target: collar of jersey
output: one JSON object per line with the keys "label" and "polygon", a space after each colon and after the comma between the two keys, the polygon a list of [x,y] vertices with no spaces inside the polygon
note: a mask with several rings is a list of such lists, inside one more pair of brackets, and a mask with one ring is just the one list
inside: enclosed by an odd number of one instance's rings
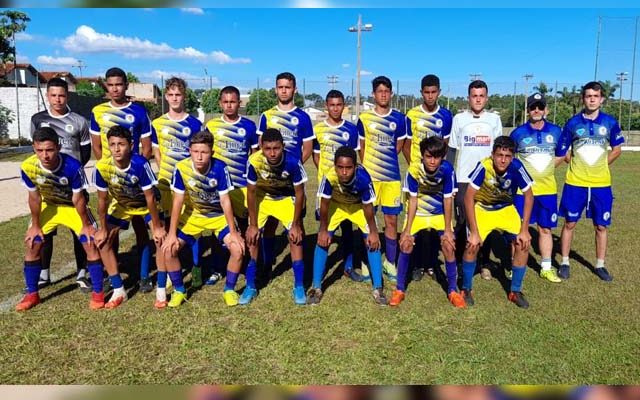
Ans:
{"label": "collar of jersey", "polygon": [[56,116],[51,113],[49,109],[47,109],[47,113],[48,113],[50,117],[57,119],[61,119],[64,118],[70,114],[71,110],[69,106],[67,104],[67,113],[63,115],[59,116]]}
{"label": "collar of jersey", "polygon": [[436,109],[432,112],[427,111],[424,107],[424,103],[419,106],[422,112],[426,114],[431,116],[436,114],[439,111],[440,107],[437,103],[437,105]]}
{"label": "collar of jersey", "polygon": [[[126,168],[122,169],[117,166],[115,162],[115,160],[113,160],[113,164],[116,170],[120,172],[126,173],[131,167],[132,162],[130,159],[130,161]],[[133,154],[132,155],[133,157]]]}
{"label": "collar of jersey", "polygon": [[129,107],[132,103],[130,100],[126,105],[119,107],[112,105],[111,100],[106,103],[112,108],[117,109],[123,109]]}
{"label": "collar of jersey", "polygon": [[196,169],[192,159],[191,162],[192,170],[196,173],[200,175],[206,176],[208,174],[212,167],[212,165],[214,161],[212,158],[209,163],[209,166],[205,173],[201,173]]}
{"label": "collar of jersey", "polygon": [[228,124],[235,125],[241,121],[242,117],[243,116],[238,115],[238,119],[232,122],[227,122],[224,118],[224,116],[220,116],[221,121],[226,124]]}
{"label": "collar of jersey", "polygon": [[375,110],[375,108],[371,109],[371,112],[375,115],[379,117],[385,117],[389,116],[393,112],[393,108],[390,107],[389,112],[386,114],[378,114]]}
{"label": "collar of jersey", "polygon": [[329,120],[325,119],[323,122],[329,127],[334,128],[339,128],[343,126],[345,124],[346,120],[342,119],[340,124],[338,125],[332,125],[327,122]]}
{"label": "collar of jersey", "polygon": [[583,122],[589,121],[593,123],[600,123],[602,116],[602,110],[599,110],[597,117],[594,119],[590,119],[585,117],[583,110],[580,113],[581,119],[582,117]]}
{"label": "collar of jersey", "polygon": [[298,107],[294,105],[294,107],[292,109],[287,111],[280,109],[278,105],[275,105],[275,108],[279,111],[285,113],[290,113],[297,109]]}
{"label": "collar of jersey", "polygon": [[56,169],[54,170],[49,170],[43,166],[39,159],[38,162],[38,163],[40,167],[41,168],[45,171],[53,174],[59,171],[62,166],[63,162],[63,157],[59,153],[58,157],[59,163]]}
{"label": "collar of jersey", "polygon": [[170,117],[168,112],[166,113],[165,114],[166,118],[171,121],[176,122],[181,122],[185,120],[189,117],[189,114],[187,113],[184,114],[186,115],[182,118],[178,120],[176,120]]}
{"label": "collar of jersey", "polygon": [[530,132],[545,132],[545,130],[547,126],[547,121],[543,118],[544,123],[542,129],[537,129],[532,126],[530,122],[526,122],[528,123],[526,124]]}

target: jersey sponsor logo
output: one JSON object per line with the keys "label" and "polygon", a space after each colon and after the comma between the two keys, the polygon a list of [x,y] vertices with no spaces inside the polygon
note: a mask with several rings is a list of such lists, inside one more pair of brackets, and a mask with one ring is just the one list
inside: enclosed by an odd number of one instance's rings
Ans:
{"label": "jersey sponsor logo", "polygon": [[441,128],[443,125],[443,121],[440,119],[435,119],[435,123],[436,127]]}
{"label": "jersey sponsor logo", "polygon": [[527,137],[522,140],[525,145],[527,145],[531,143],[532,139],[533,138]]}
{"label": "jersey sponsor logo", "polygon": [[298,125],[299,123],[299,119],[296,117],[292,117],[291,119],[291,123],[294,125]]}
{"label": "jersey sponsor logo", "polygon": [[245,128],[239,128],[237,132],[240,136],[245,136],[246,132]]}
{"label": "jersey sponsor logo", "polygon": [[576,130],[576,134],[579,136],[581,136],[585,135],[586,131],[585,128],[580,128]]}
{"label": "jersey sponsor logo", "polygon": [[125,120],[128,122],[133,123],[135,120],[135,116],[132,114],[128,114],[125,116]]}
{"label": "jersey sponsor logo", "polygon": [[465,145],[470,146],[490,146],[491,144],[491,136],[479,135],[477,136],[464,136],[463,140],[464,140]]}
{"label": "jersey sponsor logo", "polygon": [[182,129],[182,133],[187,136],[191,134],[191,129],[189,127],[185,127]]}
{"label": "jersey sponsor logo", "polygon": [[554,142],[554,138],[553,135],[547,135],[545,139],[547,143],[549,143],[550,144]]}
{"label": "jersey sponsor logo", "polygon": [[75,130],[74,129],[73,125],[69,124],[66,124],[64,129],[65,129],[66,132],[71,133]]}
{"label": "jersey sponsor logo", "polygon": [[61,177],[59,181],[61,185],[68,185],[69,183],[68,179],[65,177]]}
{"label": "jersey sponsor logo", "polygon": [[389,125],[390,129],[395,131],[397,127],[397,124],[395,122],[391,122]]}
{"label": "jersey sponsor logo", "polygon": [[608,130],[607,129],[605,126],[600,126],[598,130],[598,133],[601,135],[606,135]]}
{"label": "jersey sponsor logo", "polygon": [[218,181],[214,178],[210,178],[208,182],[210,187],[216,187],[218,183]]}

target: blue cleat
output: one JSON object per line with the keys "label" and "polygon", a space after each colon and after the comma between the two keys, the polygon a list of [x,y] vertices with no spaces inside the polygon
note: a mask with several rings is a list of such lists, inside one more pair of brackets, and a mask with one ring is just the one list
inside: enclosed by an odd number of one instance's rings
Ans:
{"label": "blue cleat", "polygon": [[561,279],[565,280],[569,279],[570,275],[570,266],[567,264],[562,264],[558,269],[557,274]]}
{"label": "blue cleat", "polygon": [[595,272],[598,277],[602,280],[606,282],[609,282],[613,280],[613,278],[605,267],[600,267],[602,268],[595,268]]}
{"label": "blue cleat", "polygon": [[247,305],[249,304],[257,297],[258,293],[257,289],[253,288],[245,287],[245,288],[242,294],[239,299],[238,304],[241,305]]}
{"label": "blue cleat", "polygon": [[362,282],[364,281],[364,277],[352,268],[348,269],[344,269],[344,276],[348,277],[351,281],[358,282]]}
{"label": "blue cleat", "polygon": [[305,292],[304,287],[300,286],[298,286],[294,288],[292,292],[294,299],[295,304],[300,305],[306,305],[307,300]]}

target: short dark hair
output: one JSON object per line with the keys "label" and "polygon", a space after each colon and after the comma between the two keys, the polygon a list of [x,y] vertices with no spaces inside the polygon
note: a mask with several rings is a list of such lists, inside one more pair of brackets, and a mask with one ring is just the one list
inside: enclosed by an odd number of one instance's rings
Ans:
{"label": "short dark hair", "polygon": [[170,78],[165,81],[165,90],[169,90],[173,87],[177,87],[182,93],[186,93],[187,85],[186,81],[183,79],[175,76]]}
{"label": "short dark hair", "polygon": [[220,90],[219,95],[219,100],[222,99],[223,94],[235,94],[237,97],[239,102],[240,98],[240,92],[238,88],[234,86],[225,86]]}
{"label": "short dark hair", "polygon": [[111,77],[119,77],[123,78],[124,82],[128,82],[126,72],[120,68],[116,67],[112,67],[107,70],[105,74],[105,79],[107,79]]}
{"label": "short dark hair", "polygon": [[345,97],[344,99],[344,95],[341,91],[333,89],[327,93],[325,100],[327,102],[332,98],[340,98],[344,103]]}
{"label": "short dark hair", "polygon": [[68,92],[68,83],[64,80],[63,79],[58,77],[54,77],[47,82],[47,90],[52,87],[61,87],[66,91],[64,92]]}
{"label": "short dark hair", "polygon": [[481,80],[475,80],[471,82],[468,87],[468,94],[470,94],[472,89],[480,89],[484,88],[488,93],[488,88],[487,83]]}
{"label": "short dark hair", "polygon": [[130,130],[122,126],[118,125],[114,125],[108,130],[107,135],[107,139],[114,137],[122,138],[126,139],[128,143],[132,143],[132,135]]}
{"label": "short dark hair", "polygon": [[437,158],[442,158],[446,155],[447,151],[447,145],[445,141],[441,137],[437,136],[432,136],[423,139],[420,143],[420,151],[423,156],[427,152]]}
{"label": "short dark hair", "polygon": [[516,146],[515,142],[511,137],[507,136],[498,136],[494,141],[492,153],[499,149],[505,149],[509,150],[513,153],[515,153],[515,150]]}
{"label": "short dark hair", "polygon": [[392,85],[391,81],[388,77],[384,76],[378,76],[372,80],[372,89],[375,93],[376,88],[380,85],[384,85],[386,87],[390,90],[392,90]]}
{"label": "short dark hair", "polygon": [[353,148],[346,146],[340,146],[336,151],[334,157],[334,164],[336,164],[338,160],[338,158],[342,157],[351,158],[355,166],[357,163],[357,157],[356,152]]}
{"label": "short dark hair", "polygon": [[596,91],[600,91],[602,97],[606,97],[606,94],[603,87],[601,83],[597,81],[591,81],[584,85],[581,89],[581,97],[584,98],[586,91],[586,90],[590,89]]}
{"label": "short dark hair", "polygon": [[36,142],[40,142],[51,141],[58,146],[59,142],[59,137],[54,129],[50,127],[40,127],[35,130],[32,137],[34,143]]}
{"label": "short dark hair", "polygon": [[209,146],[209,147],[213,147],[213,137],[211,133],[207,131],[201,131],[194,134],[190,141],[190,146],[196,144],[205,144]]}
{"label": "short dark hair", "polygon": [[262,135],[262,141],[263,143],[268,142],[273,142],[278,141],[284,144],[283,136],[282,135],[278,129],[272,128],[267,128],[263,134]]}
{"label": "short dark hair", "polygon": [[276,83],[277,85],[277,81],[281,79],[286,79],[292,81],[294,87],[296,87],[296,80],[295,75],[289,72],[281,72],[283,73],[279,73],[276,77]]}
{"label": "short dark hair", "polygon": [[421,81],[421,90],[425,87],[436,86],[439,90],[440,88],[440,81],[438,76],[432,74],[428,74],[423,77]]}

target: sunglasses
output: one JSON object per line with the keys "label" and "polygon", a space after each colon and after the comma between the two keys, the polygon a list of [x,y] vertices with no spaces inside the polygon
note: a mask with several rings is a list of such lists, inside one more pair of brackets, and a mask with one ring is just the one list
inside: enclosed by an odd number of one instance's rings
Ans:
{"label": "sunglasses", "polygon": [[529,111],[533,111],[533,110],[537,109],[541,111],[543,111],[545,110],[545,106],[541,104],[534,104],[528,108]]}

